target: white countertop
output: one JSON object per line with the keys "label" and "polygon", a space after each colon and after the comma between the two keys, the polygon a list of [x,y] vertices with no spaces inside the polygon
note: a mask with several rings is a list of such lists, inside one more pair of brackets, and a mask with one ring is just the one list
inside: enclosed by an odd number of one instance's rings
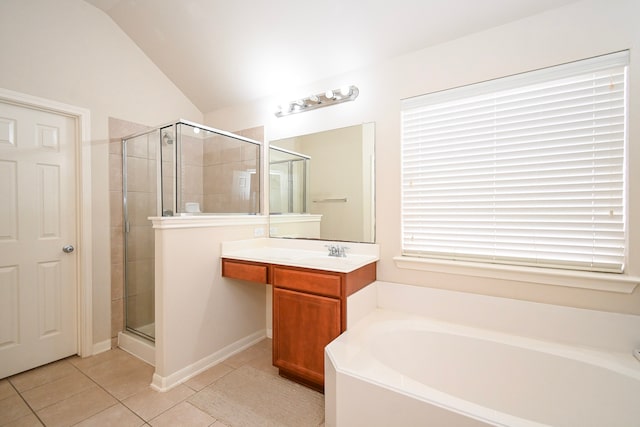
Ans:
{"label": "white countertop", "polygon": [[[315,269],[338,272],[347,273],[379,260],[379,245],[372,244],[295,239],[282,239],[263,238],[228,242],[222,242],[221,256],[225,258]],[[340,245],[346,247],[346,257],[334,257],[328,255],[327,245]]]}

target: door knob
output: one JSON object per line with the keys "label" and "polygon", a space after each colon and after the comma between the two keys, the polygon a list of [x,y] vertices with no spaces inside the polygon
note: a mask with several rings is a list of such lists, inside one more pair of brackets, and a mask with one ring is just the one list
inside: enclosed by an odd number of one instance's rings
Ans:
{"label": "door knob", "polygon": [[63,252],[68,253],[72,253],[74,250],[74,246],[70,245],[67,245],[62,248]]}

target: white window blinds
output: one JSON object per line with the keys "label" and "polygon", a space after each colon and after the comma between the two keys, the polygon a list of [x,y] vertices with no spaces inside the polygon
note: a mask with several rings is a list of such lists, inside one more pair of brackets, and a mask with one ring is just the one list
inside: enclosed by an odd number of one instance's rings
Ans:
{"label": "white window blinds", "polygon": [[402,254],[447,259],[612,272],[623,272],[625,256],[625,158],[626,124],[626,71],[628,51],[613,54],[402,101]]}

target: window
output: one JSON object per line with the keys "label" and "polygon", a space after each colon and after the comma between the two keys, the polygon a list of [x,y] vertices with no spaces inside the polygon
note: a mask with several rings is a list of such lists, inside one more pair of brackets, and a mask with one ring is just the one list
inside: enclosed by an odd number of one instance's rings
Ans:
{"label": "window", "polygon": [[622,273],[624,269],[626,233],[625,220],[626,72],[628,57],[627,51],[409,99],[402,101],[402,255],[458,260]]}

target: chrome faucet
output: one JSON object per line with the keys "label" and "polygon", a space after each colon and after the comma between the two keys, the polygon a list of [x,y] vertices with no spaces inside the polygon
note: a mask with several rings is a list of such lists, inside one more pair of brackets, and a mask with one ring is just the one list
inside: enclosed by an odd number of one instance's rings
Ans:
{"label": "chrome faucet", "polygon": [[328,256],[337,257],[346,257],[346,250],[350,248],[337,244],[335,245],[325,245],[325,247],[328,248],[328,252],[329,250]]}

